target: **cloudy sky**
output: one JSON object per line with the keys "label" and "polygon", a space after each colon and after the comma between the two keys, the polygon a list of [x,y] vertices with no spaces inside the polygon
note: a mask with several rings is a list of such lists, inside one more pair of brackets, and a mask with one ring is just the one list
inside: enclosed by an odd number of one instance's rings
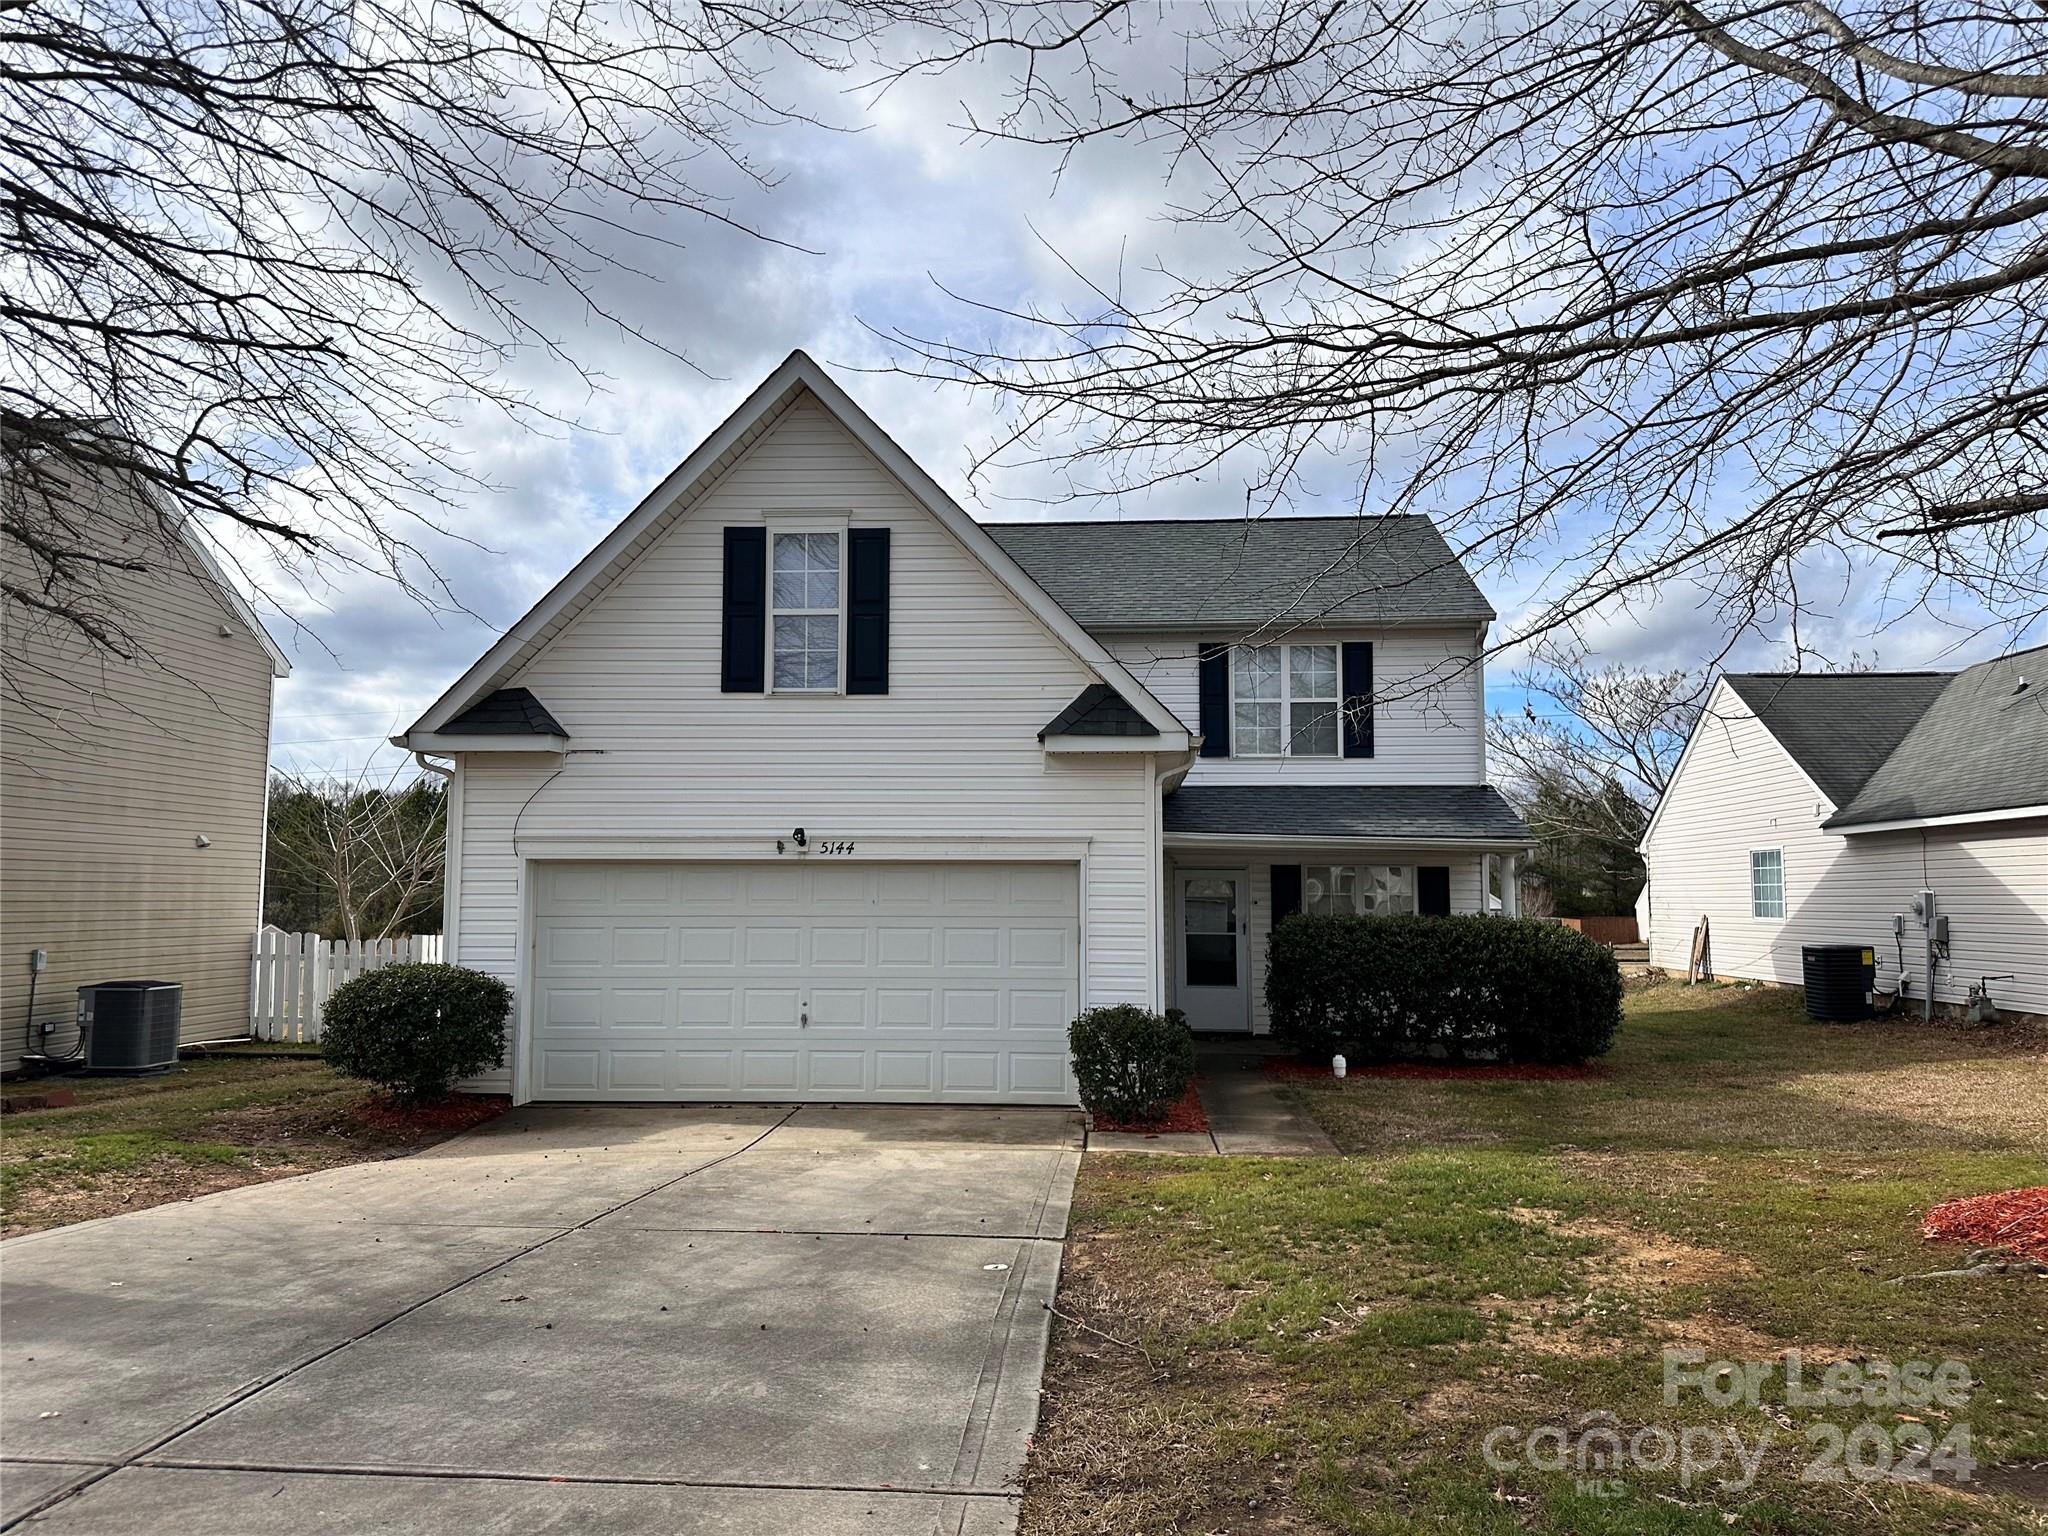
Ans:
{"label": "cloudy sky", "polygon": [[[469,500],[451,521],[465,542],[413,532],[468,612],[430,612],[386,581],[331,572],[306,595],[271,589],[284,610],[272,626],[297,668],[278,694],[272,759],[281,767],[318,772],[358,768],[429,703],[795,347],[810,351],[950,492],[987,521],[1078,513],[1043,501],[1058,485],[1046,472],[996,473],[969,483],[969,461],[993,430],[987,400],[883,370],[890,356],[875,331],[971,337],[996,323],[951,294],[1006,308],[1054,307],[1078,294],[1075,272],[1140,280],[1147,266],[1198,263],[1224,235],[1190,231],[1158,216],[1166,195],[1162,160],[1139,146],[1113,146],[1062,167],[1043,151],[973,141],[958,129],[960,95],[978,84],[957,74],[867,98],[838,82],[789,82],[794,96],[845,131],[802,125],[757,131],[748,141],[775,184],[765,189],[735,176],[714,184],[729,215],[786,243],[758,240],[715,222],[669,219],[658,230],[672,245],[640,254],[646,273],[605,272],[598,284],[603,301],[688,358],[688,363],[591,318],[566,295],[537,290],[521,299],[526,315],[608,383],[596,393],[541,356],[518,361],[512,381],[574,425],[539,433],[480,412],[456,437],[469,467],[499,488]],[[1838,663],[1957,666],[2010,643],[1918,615],[1900,623],[1884,610],[1873,573],[1833,571],[1820,581],[1823,618],[1805,636]],[[1650,609],[1606,616],[1590,634],[1603,658],[1659,666],[1699,666],[1701,619],[1682,590]],[[1243,510],[1243,487],[1225,474],[1123,502],[1121,515],[1235,515]],[[1480,574],[1490,599],[1510,619],[1544,573],[1541,564]],[[1784,653],[1768,640],[1737,652],[1743,665],[1772,665]],[[1489,675],[1494,703],[1519,703],[1500,664]]]}

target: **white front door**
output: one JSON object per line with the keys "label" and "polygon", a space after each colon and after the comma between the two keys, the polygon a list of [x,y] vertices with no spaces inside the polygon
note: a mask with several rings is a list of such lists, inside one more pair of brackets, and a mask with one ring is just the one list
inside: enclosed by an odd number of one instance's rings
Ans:
{"label": "white front door", "polygon": [[1248,871],[1183,870],[1178,874],[1177,1001],[1193,1031],[1250,1031],[1250,995],[1247,948]]}
{"label": "white front door", "polygon": [[536,940],[527,1047],[534,1098],[562,1100],[839,1100],[1072,1103],[1066,1033],[1079,1001],[1078,877],[1074,864],[860,863],[814,855],[767,864],[630,862],[534,864]]}

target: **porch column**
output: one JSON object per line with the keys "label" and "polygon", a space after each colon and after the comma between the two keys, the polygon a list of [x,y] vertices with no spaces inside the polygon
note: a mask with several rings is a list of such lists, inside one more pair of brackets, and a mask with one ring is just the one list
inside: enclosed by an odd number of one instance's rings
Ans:
{"label": "porch column", "polygon": [[1482,853],[1481,872],[1481,898],[1478,908],[1480,915],[1491,915],[1492,911],[1491,898],[1493,889],[1494,857],[1491,853]]}
{"label": "porch column", "polygon": [[1518,877],[1519,855],[1512,853],[1505,855],[1502,866],[1502,911],[1504,916],[1516,917],[1520,916]]}

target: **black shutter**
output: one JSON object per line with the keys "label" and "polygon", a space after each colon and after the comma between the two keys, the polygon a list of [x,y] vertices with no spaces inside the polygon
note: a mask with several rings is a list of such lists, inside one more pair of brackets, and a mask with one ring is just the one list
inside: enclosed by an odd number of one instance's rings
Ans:
{"label": "black shutter", "polygon": [[1205,757],[1227,757],[1231,755],[1231,732],[1229,674],[1230,650],[1228,644],[1209,642],[1198,646],[1199,668],[1199,721],[1203,742],[1200,754]]}
{"label": "black shutter", "polygon": [[723,612],[721,690],[730,693],[758,693],[766,691],[764,662],[767,586],[766,528],[729,526],[724,529]]}
{"label": "black shutter", "polygon": [[1422,866],[1417,869],[1418,912],[1426,916],[1450,916],[1450,871],[1448,866]]}
{"label": "black shutter", "polygon": [[1371,758],[1374,754],[1373,719],[1373,647],[1371,642],[1347,642],[1342,645],[1341,675],[1343,696],[1342,715],[1343,736],[1342,753],[1345,758]]}
{"label": "black shutter", "polygon": [[1302,866],[1274,864],[1271,868],[1271,885],[1273,909],[1272,920],[1275,925],[1290,916],[1299,914],[1302,908]]}
{"label": "black shutter", "polygon": [[846,692],[853,695],[888,693],[890,533],[887,528],[850,529],[847,536],[848,584],[847,654]]}

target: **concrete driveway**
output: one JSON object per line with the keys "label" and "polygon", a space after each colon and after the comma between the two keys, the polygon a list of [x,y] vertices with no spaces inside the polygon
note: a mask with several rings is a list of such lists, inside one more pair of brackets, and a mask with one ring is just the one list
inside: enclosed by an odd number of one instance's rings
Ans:
{"label": "concrete driveway", "polygon": [[1015,1476],[1036,1418],[1039,1380],[1081,1136],[1079,1118],[1065,1111],[928,1108],[529,1107],[415,1158],[343,1168],[12,1240],[0,1250],[0,1525],[107,1536],[174,1531],[256,1536],[364,1529],[405,1533],[591,1531],[991,1536],[1015,1525]]}

